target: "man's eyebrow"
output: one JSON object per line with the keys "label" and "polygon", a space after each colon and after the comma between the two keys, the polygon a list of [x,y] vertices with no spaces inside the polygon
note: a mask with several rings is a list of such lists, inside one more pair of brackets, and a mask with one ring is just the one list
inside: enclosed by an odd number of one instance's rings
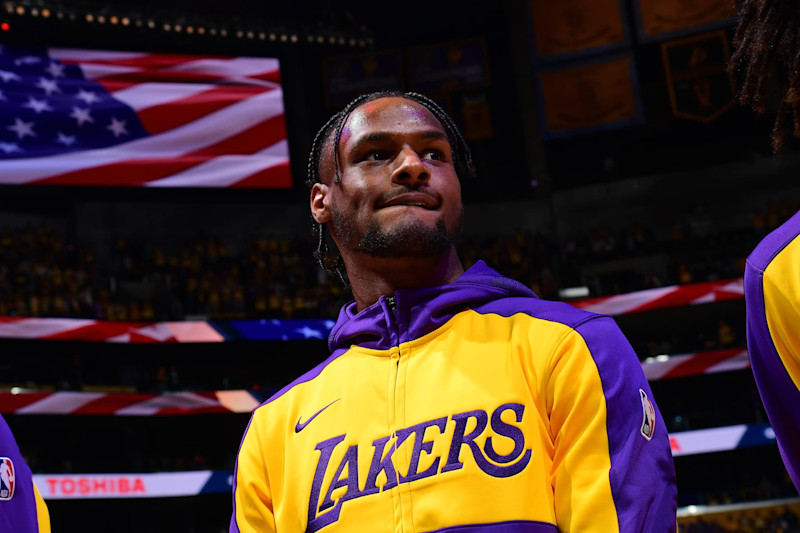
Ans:
{"label": "man's eyebrow", "polygon": [[[387,141],[398,134],[386,131],[378,131],[364,134],[356,139],[350,148],[352,150],[358,149],[362,145],[374,142],[378,142]],[[450,142],[446,134],[439,130],[432,129],[421,131],[413,135],[415,135],[425,139],[438,139]]]}

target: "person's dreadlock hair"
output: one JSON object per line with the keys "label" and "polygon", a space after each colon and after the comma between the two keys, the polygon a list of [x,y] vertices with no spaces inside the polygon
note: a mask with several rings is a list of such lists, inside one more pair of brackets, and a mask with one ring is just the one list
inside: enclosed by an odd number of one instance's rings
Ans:
{"label": "person's dreadlock hair", "polygon": [[[380,91],[362,95],[349,102],[345,107],[330,118],[317,133],[313,141],[308,160],[306,184],[310,190],[315,184],[322,182],[321,163],[324,148],[330,143],[333,159],[334,176],[333,183],[339,185],[341,178],[339,171],[338,146],[344,124],[352,112],[360,106],[377,99],[391,97],[399,97],[416,102],[424,107],[434,115],[444,128],[452,151],[455,170],[460,179],[474,179],[476,172],[470,151],[462,135],[449,115],[431,99],[419,93],[395,91]],[[313,254],[322,269],[330,273],[336,274],[345,287],[349,288],[341,254],[337,252],[335,256],[331,257],[328,243],[325,237],[324,224],[312,221],[312,233],[317,241],[317,247]]]}
{"label": "person's dreadlock hair", "polygon": [[800,98],[800,0],[744,0],[733,42],[735,49],[730,62],[731,69],[744,68],[744,77],[739,94],[739,102],[744,105],[751,105],[758,114],[764,113],[769,80],[774,70],[781,92],[776,119],[771,136],[773,152],[777,152],[783,144],[786,117],[791,112],[793,120],[792,132],[795,137],[800,137],[800,110],[797,105]]}

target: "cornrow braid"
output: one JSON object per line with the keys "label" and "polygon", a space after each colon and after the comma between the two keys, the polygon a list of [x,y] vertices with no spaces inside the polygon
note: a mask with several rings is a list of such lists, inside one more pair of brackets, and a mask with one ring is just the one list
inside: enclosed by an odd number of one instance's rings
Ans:
{"label": "cornrow braid", "polygon": [[730,60],[730,69],[744,68],[744,76],[739,94],[739,102],[744,105],[751,105],[758,114],[764,113],[770,78],[774,73],[780,82],[781,92],[775,123],[771,136],[773,152],[777,152],[783,144],[786,118],[791,113],[793,122],[792,134],[800,138],[800,111],[798,107],[800,84],[800,4],[795,0],[744,0],[734,36],[735,51]]}
{"label": "cornrow braid", "polygon": [[[334,184],[339,184],[341,180],[339,170],[338,147],[343,127],[349,116],[357,107],[377,99],[391,97],[399,97],[413,101],[423,106],[434,115],[444,128],[452,150],[455,169],[459,178],[475,179],[476,171],[469,148],[459,130],[449,115],[431,99],[419,93],[395,91],[379,91],[362,95],[352,100],[341,110],[332,116],[320,129],[315,136],[308,158],[306,184],[310,190],[315,184],[321,182],[321,163],[323,150],[331,137],[334,173]],[[327,272],[337,275],[345,288],[349,288],[343,261],[340,252],[333,259],[329,255],[329,247],[325,234],[324,224],[312,221],[312,233],[317,241],[317,247],[313,254],[320,267]]]}

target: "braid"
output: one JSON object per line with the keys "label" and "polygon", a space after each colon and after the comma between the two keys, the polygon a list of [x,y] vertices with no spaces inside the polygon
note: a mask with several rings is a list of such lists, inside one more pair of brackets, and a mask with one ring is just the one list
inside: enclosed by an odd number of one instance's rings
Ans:
{"label": "braid", "polygon": [[[314,137],[308,160],[306,184],[310,190],[316,183],[322,183],[321,162],[324,148],[331,139],[334,173],[333,184],[339,184],[341,180],[339,170],[338,147],[343,127],[349,116],[357,107],[374,100],[389,97],[400,97],[416,102],[430,111],[444,127],[451,147],[456,174],[461,178],[474,179],[476,171],[469,148],[462,135],[450,116],[437,104],[429,98],[419,93],[395,91],[379,91],[361,95],[351,101],[341,110],[332,116],[320,129]],[[340,252],[333,258],[329,257],[329,248],[325,235],[324,223],[312,222],[312,234],[317,240],[317,246],[313,255],[322,269],[337,276],[345,287],[349,288],[343,261]]]}
{"label": "braid", "polygon": [[744,68],[744,77],[739,96],[740,104],[751,105],[757,113],[764,114],[770,79],[774,71],[780,83],[781,91],[774,128],[771,135],[773,149],[776,153],[783,144],[787,114],[792,116],[792,134],[797,137],[800,132],[800,113],[798,109],[798,87],[800,83],[800,3],[796,0],[744,0],[733,42],[736,49],[730,60],[730,68]]}

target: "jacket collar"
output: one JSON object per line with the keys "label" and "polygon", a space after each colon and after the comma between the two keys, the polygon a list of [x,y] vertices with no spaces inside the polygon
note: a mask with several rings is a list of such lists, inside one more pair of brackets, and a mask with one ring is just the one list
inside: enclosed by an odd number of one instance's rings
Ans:
{"label": "jacket collar", "polygon": [[342,307],[336,324],[332,330],[328,340],[331,352],[347,349],[354,344],[367,348],[385,350],[429,333],[444,324],[457,313],[504,297],[536,297],[533,291],[517,281],[505,277],[486,265],[483,261],[478,261],[461,275],[456,282],[442,286],[399,290],[394,295],[394,303],[384,296],[372,305],[358,312],[354,301]]}

